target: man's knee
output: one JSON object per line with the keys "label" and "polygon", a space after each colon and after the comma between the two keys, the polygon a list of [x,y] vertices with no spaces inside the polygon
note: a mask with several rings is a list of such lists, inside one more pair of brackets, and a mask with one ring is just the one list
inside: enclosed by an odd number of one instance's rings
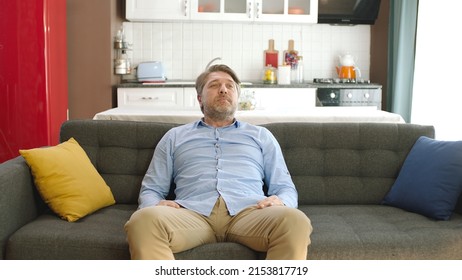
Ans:
{"label": "man's knee", "polygon": [[311,222],[310,220],[305,213],[298,209],[292,208],[285,208],[285,210],[281,218],[281,222],[289,227],[294,227],[302,231],[306,231],[311,234],[312,229]]}

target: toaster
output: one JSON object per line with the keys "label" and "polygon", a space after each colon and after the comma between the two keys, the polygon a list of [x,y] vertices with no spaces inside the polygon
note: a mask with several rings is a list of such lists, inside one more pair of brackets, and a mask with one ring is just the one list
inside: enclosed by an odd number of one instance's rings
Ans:
{"label": "toaster", "polygon": [[150,62],[143,62],[138,65],[137,70],[137,77],[138,81],[143,82],[164,82],[166,79],[164,69],[162,62],[157,61],[154,61]]}

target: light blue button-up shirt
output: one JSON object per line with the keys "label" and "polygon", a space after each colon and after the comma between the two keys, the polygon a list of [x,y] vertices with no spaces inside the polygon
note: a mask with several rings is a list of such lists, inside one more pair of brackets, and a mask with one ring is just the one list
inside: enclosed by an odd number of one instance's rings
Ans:
{"label": "light blue button-up shirt", "polygon": [[155,150],[154,155],[142,183],[139,199],[139,208],[156,205],[168,195],[172,181],[176,184],[175,194],[177,203],[186,208],[197,212],[205,216],[209,216],[219,196],[223,198],[227,206],[230,215],[234,215],[246,207],[255,205],[265,197],[262,187],[264,183],[268,186],[268,195],[276,195],[289,207],[297,207],[297,192],[290,176],[279,145],[275,138],[266,128],[249,124],[244,122],[236,121],[231,126],[216,128],[208,125],[202,121],[192,123],[176,127],[167,132],[158,144]]}

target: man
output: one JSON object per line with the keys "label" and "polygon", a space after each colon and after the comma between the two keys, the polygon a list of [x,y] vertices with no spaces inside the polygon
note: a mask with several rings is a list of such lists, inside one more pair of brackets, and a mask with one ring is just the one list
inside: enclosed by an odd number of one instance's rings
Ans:
{"label": "man", "polygon": [[[204,116],[201,120],[174,128],[167,132],[156,147],[151,163],[142,182],[139,198],[139,208],[132,216],[125,226],[132,259],[174,259],[174,253],[190,249],[203,244],[224,241],[240,243],[254,250],[267,253],[267,259],[306,259],[312,228],[309,220],[304,213],[297,209],[297,193],[286,166],[280,147],[273,135],[265,128],[238,121],[234,117],[240,92],[240,81],[232,69],[225,65],[213,65],[198,77],[196,81],[197,97]],[[175,185],[175,200],[166,200],[172,181]],[[268,188],[268,196],[264,196],[263,187],[264,182]]]}

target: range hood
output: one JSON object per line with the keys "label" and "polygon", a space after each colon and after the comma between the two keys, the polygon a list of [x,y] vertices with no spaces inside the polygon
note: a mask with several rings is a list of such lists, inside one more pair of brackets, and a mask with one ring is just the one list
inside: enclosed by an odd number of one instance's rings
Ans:
{"label": "range hood", "polygon": [[378,14],[381,0],[318,0],[318,23],[325,23],[343,25],[368,24],[374,24]]}

